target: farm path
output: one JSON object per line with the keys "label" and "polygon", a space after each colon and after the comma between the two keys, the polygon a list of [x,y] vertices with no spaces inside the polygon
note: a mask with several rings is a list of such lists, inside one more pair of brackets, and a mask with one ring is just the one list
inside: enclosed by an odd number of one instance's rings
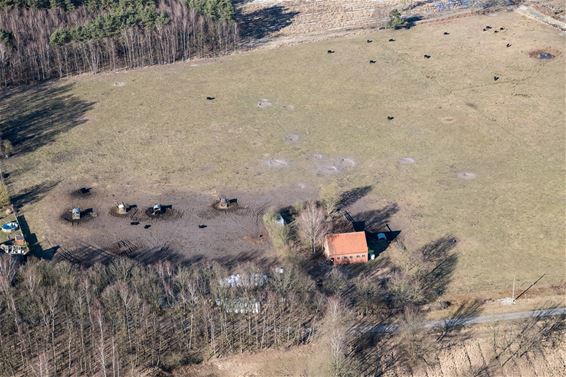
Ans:
{"label": "farm path", "polygon": [[[528,311],[495,314],[460,318],[426,321],[424,326],[426,328],[459,327],[496,322],[520,320],[520,319],[553,317],[558,316],[566,316],[566,307],[559,307],[561,308],[556,308]],[[363,332],[386,333],[392,333],[397,331],[399,326],[395,324],[382,324],[374,326],[367,326],[357,329],[358,331]]]}

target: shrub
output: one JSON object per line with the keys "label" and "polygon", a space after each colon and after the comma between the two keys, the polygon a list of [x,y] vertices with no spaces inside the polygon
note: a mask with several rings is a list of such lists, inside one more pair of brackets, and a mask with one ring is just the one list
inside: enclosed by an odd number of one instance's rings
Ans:
{"label": "shrub", "polygon": [[334,266],[328,275],[323,280],[321,289],[323,293],[330,296],[333,295],[340,295],[344,292],[348,285],[348,281],[342,272],[335,266]]}
{"label": "shrub", "polygon": [[13,148],[12,143],[8,140],[4,139],[3,141],[2,139],[2,143],[0,146],[2,155],[7,158],[8,157],[12,154],[13,150]]}
{"label": "shrub", "polygon": [[393,29],[398,29],[404,27],[406,24],[406,20],[403,19],[399,10],[395,9],[390,12],[389,16],[390,18],[388,22],[387,27]]}
{"label": "shrub", "polygon": [[422,288],[418,281],[413,276],[407,275],[397,270],[392,276],[388,283],[388,288],[389,298],[395,308],[405,307],[409,305],[417,305],[422,303],[424,299],[424,296]]}
{"label": "shrub", "polygon": [[266,229],[269,235],[274,248],[278,251],[285,249],[289,240],[290,236],[290,225],[286,224],[282,224],[278,221],[279,213],[272,208],[263,215],[263,222]]}

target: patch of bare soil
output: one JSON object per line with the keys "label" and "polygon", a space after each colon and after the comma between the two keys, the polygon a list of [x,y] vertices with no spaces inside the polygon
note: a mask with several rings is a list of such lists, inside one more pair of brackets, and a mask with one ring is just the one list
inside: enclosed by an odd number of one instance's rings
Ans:
{"label": "patch of bare soil", "polygon": [[399,160],[399,163],[405,165],[410,164],[414,164],[416,162],[414,158],[410,157],[404,157]]}
{"label": "patch of bare soil", "polygon": [[459,172],[457,173],[457,177],[464,180],[472,180],[476,178],[477,176],[477,174],[469,171],[462,171],[464,172]]}
{"label": "patch of bare soil", "polygon": [[440,119],[443,124],[453,124],[455,121],[456,120],[452,117],[444,117]]}
{"label": "patch of bare soil", "polygon": [[285,138],[286,142],[292,144],[297,143],[300,139],[300,135],[293,133],[286,135]]}
{"label": "patch of bare soil", "polygon": [[116,217],[123,218],[131,218],[133,213],[134,214],[136,210],[137,212],[137,205],[133,204],[125,204],[124,212],[120,212],[118,205],[113,206],[109,211],[109,214]]}
{"label": "patch of bare soil", "polygon": [[146,220],[158,220],[162,221],[167,220],[173,220],[181,218],[183,216],[183,212],[174,208],[173,209],[173,205],[169,204],[170,205],[161,205],[161,210],[155,211],[153,206],[147,207],[143,213],[138,219],[143,221]]}
{"label": "patch of bare soil", "polygon": [[262,98],[264,99],[260,99],[257,104],[258,108],[263,109],[268,108],[273,106],[272,102],[268,99]]}
{"label": "patch of bare soil", "polygon": [[315,168],[318,175],[330,175],[339,174],[348,171],[352,169],[356,166],[356,162],[354,159],[347,157],[341,157],[333,158],[324,156],[320,154],[313,155],[313,159],[315,162]]}
{"label": "patch of bare soil", "polygon": [[74,208],[66,208],[63,212],[60,217],[64,222],[73,224],[74,225],[79,225],[90,221],[97,217],[97,213],[95,212],[93,208],[79,209],[79,215],[80,214],[78,218],[74,218],[72,212]]}
{"label": "patch of bare soil", "polygon": [[[237,204],[225,210],[214,208],[219,196],[200,193],[172,191],[157,194],[120,186],[97,188],[96,195],[88,195],[78,198],[68,193],[76,191],[65,184],[52,191],[36,208],[34,215],[39,217],[46,226],[42,232],[50,242],[43,247],[56,246],[58,250],[53,258],[91,266],[97,262],[105,263],[117,256],[125,256],[147,263],[167,260],[176,263],[189,263],[207,259],[214,259],[227,264],[233,264],[265,256],[270,247],[262,222],[263,213],[270,206],[281,207],[300,199],[307,199],[315,195],[304,190],[292,189],[282,189],[275,193],[246,193],[232,194],[231,198],[238,198]],[[117,213],[117,198],[128,202],[125,215]],[[77,221],[72,219],[71,212],[72,207],[81,207],[81,218]],[[152,209],[155,203],[161,203],[162,212],[154,216]]]}
{"label": "patch of bare soil", "polygon": [[276,169],[284,168],[288,166],[289,166],[289,162],[287,160],[279,158],[273,158],[264,161],[265,165],[266,165],[271,168],[278,168]]}
{"label": "patch of bare soil", "polygon": [[95,190],[91,187],[81,187],[77,189],[74,189],[68,193],[71,198],[78,198],[76,199],[86,198],[91,196],[95,194]]}

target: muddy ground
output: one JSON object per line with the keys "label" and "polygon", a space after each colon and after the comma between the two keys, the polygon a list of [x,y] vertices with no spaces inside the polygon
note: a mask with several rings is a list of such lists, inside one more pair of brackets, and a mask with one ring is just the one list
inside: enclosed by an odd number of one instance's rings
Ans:
{"label": "muddy ground", "polygon": [[[212,193],[202,194],[170,189],[158,194],[127,186],[100,186],[95,183],[83,182],[70,184],[62,184],[53,189],[37,208],[35,216],[40,216],[44,228],[40,231],[46,236],[42,246],[46,258],[90,265],[96,262],[105,262],[119,255],[125,256],[147,263],[166,260],[178,263],[189,263],[205,259],[216,260],[228,265],[269,256],[270,245],[262,221],[262,214],[271,206],[278,207],[286,205],[289,199],[308,198],[313,195],[307,190],[280,190],[276,193],[249,194],[226,191],[222,193],[229,198],[238,198],[238,203],[227,210],[213,208],[219,196]],[[156,203],[160,203],[165,210],[161,216],[151,216],[148,210]],[[70,209],[76,207],[81,209],[81,221],[71,221]],[[123,201],[128,211],[126,215],[121,216],[116,213],[116,205]],[[79,188],[89,188],[82,192]]]}

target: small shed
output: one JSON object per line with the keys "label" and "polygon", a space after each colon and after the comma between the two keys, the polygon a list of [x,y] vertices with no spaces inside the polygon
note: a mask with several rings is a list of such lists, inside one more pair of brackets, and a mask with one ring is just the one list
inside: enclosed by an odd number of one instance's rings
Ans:
{"label": "small shed", "polygon": [[324,253],[329,260],[335,264],[367,263],[368,259],[368,251],[369,251],[365,232],[361,231],[362,232],[356,232],[333,234],[328,234],[325,239],[324,248]]}

